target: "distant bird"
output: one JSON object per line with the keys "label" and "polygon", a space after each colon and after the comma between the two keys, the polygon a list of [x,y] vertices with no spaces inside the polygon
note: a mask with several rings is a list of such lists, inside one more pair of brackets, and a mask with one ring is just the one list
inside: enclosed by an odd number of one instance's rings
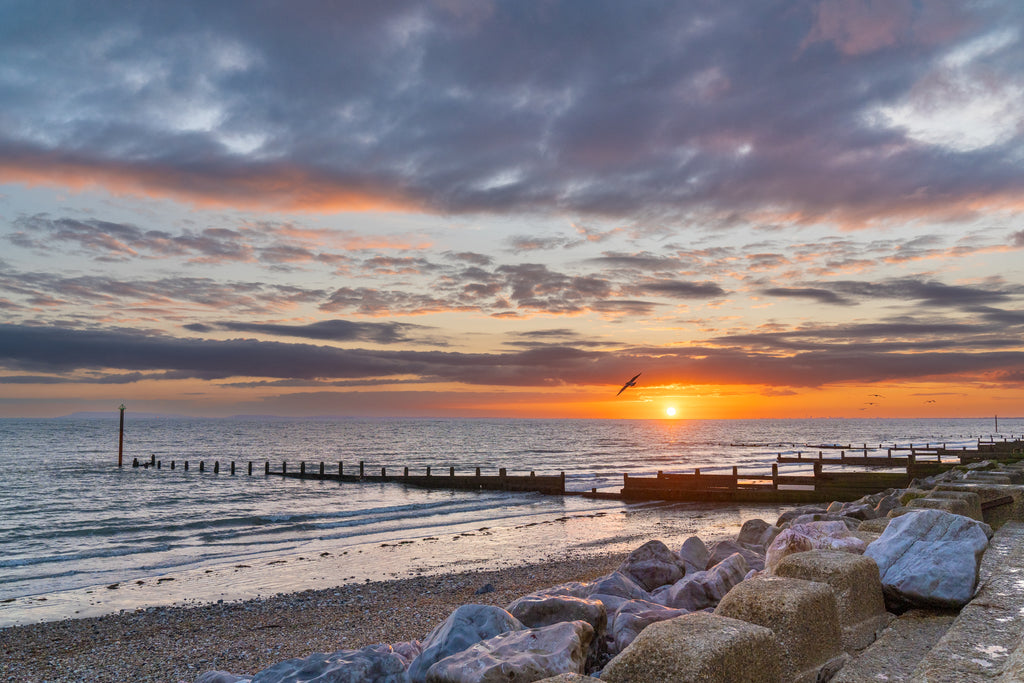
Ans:
{"label": "distant bird", "polygon": [[876,402],[865,402],[865,405],[873,406],[878,405]]}
{"label": "distant bird", "polygon": [[934,403],[937,401],[933,400],[928,400],[924,402],[927,404],[932,403]]}
{"label": "distant bird", "polygon": [[880,394],[869,394],[869,397],[873,397],[884,398],[884,396]]}
{"label": "distant bird", "polygon": [[643,373],[641,372],[634,376],[623,385],[617,393],[616,396],[620,395],[624,390],[628,388],[636,385],[636,381],[638,377]]}

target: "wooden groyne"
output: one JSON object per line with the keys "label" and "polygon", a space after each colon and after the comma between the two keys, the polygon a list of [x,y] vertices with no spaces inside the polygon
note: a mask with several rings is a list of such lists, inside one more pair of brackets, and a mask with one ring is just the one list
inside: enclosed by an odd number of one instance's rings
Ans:
{"label": "wooden groyne", "polygon": [[[848,448],[840,450],[840,456],[825,456],[820,449],[815,457],[798,451],[796,455],[784,455],[780,452],[775,460],[779,463],[798,464],[817,462],[828,465],[899,468],[917,465],[934,464],[951,466],[968,464],[995,457],[1012,459],[1013,454],[1024,452],[1024,441],[1003,439],[1002,441],[978,442],[977,448],[968,451],[965,446],[958,449],[947,448],[945,444],[918,446],[892,446],[885,448],[885,455],[868,455],[876,450],[865,447],[856,449]],[[904,456],[898,455],[902,452],[907,452]]]}
{"label": "wooden groyne", "polygon": [[[264,461],[261,466],[257,466],[257,474],[295,479],[334,481],[341,483],[396,483],[432,489],[483,490],[534,492],[552,495],[566,494],[564,472],[554,475],[538,475],[534,472],[524,475],[508,475],[506,468],[500,468],[497,475],[485,475],[478,466],[473,475],[457,474],[453,466],[436,472],[429,465],[422,474],[411,473],[408,467],[402,468],[401,473],[388,474],[388,467],[380,467],[379,471],[368,472],[364,462],[358,462],[358,470],[346,472],[343,462],[328,465],[324,462],[308,464],[304,461],[290,465],[283,460],[279,467],[273,467],[269,461]],[[133,461],[133,467],[148,467],[163,468],[163,463],[152,456],[149,462]],[[247,462],[245,469],[247,475],[254,475],[253,462]],[[236,462],[229,461],[230,475],[236,475]],[[212,472],[220,474],[220,461],[214,461]],[[204,472],[206,468],[205,460],[198,461],[198,472]],[[183,462],[183,471],[189,471],[189,460]],[[168,469],[174,470],[177,462],[171,460]]]}

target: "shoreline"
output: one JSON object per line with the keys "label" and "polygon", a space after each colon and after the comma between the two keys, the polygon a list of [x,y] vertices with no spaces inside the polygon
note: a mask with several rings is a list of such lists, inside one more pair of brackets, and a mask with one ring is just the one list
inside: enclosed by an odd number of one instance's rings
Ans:
{"label": "shoreline", "polygon": [[[627,553],[587,554],[569,550],[562,559],[483,570],[473,570],[339,586],[274,595],[235,602],[143,608],[98,617],[74,618],[0,629],[0,680],[57,681],[102,680],[112,683],[146,681],[192,683],[198,675],[213,668],[251,674],[284,660],[311,654],[423,638],[460,605],[471,603],[505,606],[522,595],[569,581],[588,581],[618,568]],[[489,583],[494,590],[477,593]]]}

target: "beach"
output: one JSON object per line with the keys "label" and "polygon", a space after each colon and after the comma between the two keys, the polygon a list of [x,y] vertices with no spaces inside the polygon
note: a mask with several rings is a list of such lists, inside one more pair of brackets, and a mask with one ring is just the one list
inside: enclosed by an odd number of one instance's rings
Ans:
{"label": "beach", "polygon": [[0,680],[24,682],[92,681],[119,682],[191,682],[204,671],[219,669],[240,673],[254,673],[283,660],[324,652],[423,638],[461,604],[474,603],[503,606],[532,591],[570,581],[588,581],[614,570],[626,554],[586,555],[567,553],[564,559],[486,571],[472,571],[341,586],[272,596],[261,599],[190,606],[155,607],[91,618],[73,619],[0,629]]}

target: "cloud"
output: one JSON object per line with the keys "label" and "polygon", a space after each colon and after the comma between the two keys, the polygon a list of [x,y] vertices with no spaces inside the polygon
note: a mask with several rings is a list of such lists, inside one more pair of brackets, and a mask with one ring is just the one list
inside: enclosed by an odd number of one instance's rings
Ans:
{"label": "cloud", "polygon": [[796,288],[774,287],[761,290],[764,295],[777,297],[809,299],[823,304],[848,306],[856,303],[851,300],[843,297],[828,289],[808,287],[806,288]]}
{"label": "cloud", "polygon": [[1018,134],[1005,126],[982,147],[938,146],[908,123],[882,115],[909,105],[912,115],[944,84],[964,85],[963,74],[985,76],[955,91],[974,105],[994,96],[1012,105],[1021,86],[1021,52],[1008,43],[982,51],[972,46],[1022,19],[1020,4],[1008,0],[986,3],[826,0],[789,7],[743,0],[736,3],[695,6],[668,2],[610,3],[588,8],[584,19],[576,3],[558,1],[540,7],[501,2],[470,18],[437,4],[392,2],[375,9],[321,5],[303,9],[229,1],[197,7],[149,3],[126,9],[71,2],[44,23],[18,7],[6,14],[9,36],[0,47],[5,122],[0,140],[0,179],[184,199],[198,204],[279,210],[410,210],[443,213],[539,213],[626,217],[655,227],[663,216],[706,225],[742,218],[764,225],[822,221],[864,226],[899,214],[907,217],[966,215],[997,205],[1019,212],[1024,179],[1018,159]]}
{"label": "cloud", "polygon": [[[349,349],[315,345],[238,339],[222,341],[178,338],[119,330],[82,330],[66,328],[0,325],[0,365],[13,375],[31,373],[80,379],[75,373],[85,373],[98,382],[104,376],[120,377],[127,373],[139,373],[139,378],[161,373],[164,378],[327,381],[416,379],[495,387],[611,386],[642,364],[653,385],[677,384],[748,385],[801,388],[839,384],[905,380],[923,381],[955,378],[962,383],[997,382],[1000,375],[1012,376],[1024,369],[1024,352],[1018,351],[1019,343],[994,350],[952,344],[940,350],[915,350],[881,343],[814,345],[803,348],[788,346],[783,338],[761,334],[762,351],[750,346],[759,339],[738,337],[716,339],[715,344],[677,349],[658,347],[630,347],[610,350],[580,349],[564,345],[545,346],[508,353],[475,353]],[[840,335],[839,329],[817,331],[819,337]],[[845,330],[866,337],[868,329]]]}
{"label": "cloud", "polygon": [[386,345],[402,343],[427,341],[434,345],[445,344],[422,335],[412,337],[411,334],[431,329],[423,326],[392,322],[381,323],[357,322],[335,319],[300,325],[230,321],[209,324],[199,323],[183,325],[185,329],[196,332],[206,333],[218,330],[260,334],[272,336],[301,338],[324,341],[349,342],[367,342]]}

